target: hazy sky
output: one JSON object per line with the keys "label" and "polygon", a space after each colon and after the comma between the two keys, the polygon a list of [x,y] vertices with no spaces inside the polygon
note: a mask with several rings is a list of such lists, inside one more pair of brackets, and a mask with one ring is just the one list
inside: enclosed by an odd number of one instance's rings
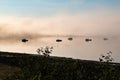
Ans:
{"label": "hazy sky", "polygon": [[67,35],[65,34],[84,35],[113,35],[119,35],[120,33],[120,0],[0,0],[0,30],[1,34],[5,34],[5,32],[7,36],[11,34],[12,35],[17,34],[15,33],[21,34],[25,33],[27,34],[31,33],[40,34],[62,34]]}
{"label": "hazy sky", "polygon": [[[119,52],[120,45],[118,44],[120,40],[120,0],[0,0],[0,49],[6,51],[25,51],[27,52],[36,51],[37,48],[40,47],[41,43],[42,43],[46,42],[40,38],[40,42],[39,42],[33,46],[33,44],[31,44],[32,39],[37,39],[41,36],[46,35],[66,35],[70,34],[74,35],[91,36],[98,36],[100,38],[94,38],[92,42],[90,43],[85,43],[84,39],[81,39],[81,41],[78,40],[78,43],[75,43],[79,46],[74,47],[75,46],[71,45],[73,47],[71,50],[68,46],[68,53],[67,51],[66,47],[62,52],[63,48],[63,46],[60,52],[59,50],[54,55],[68,56],[87,59],[93,59],[97,60],[100,54],[105,53],[109,51],[113,52],[116,59],[119,59],[116,61],[120,61],[120,57]],[[30,39],[28,43],[27,44],[23,44],[20,40],[25,37]],[[103,36],[107,36],[109,38],[108,42],[103,40]],[[7,43],[8,41],[9,45],[6,46],[5,43]],[[49,39],[48,41],[49,42],[44,45],[48,45],[48,43],[50,43]],[[38,40],[33,40],[34,43]],[[67,39],[67,43],[70,45],[70,44]],[[17,43],[13,45],[10,45],[13,44],[13,42]],[[54,40],[50,42],[55,42],[55,40]],[[62,53],[63,52],[66,52],[64,53],[66,54]],[[74,39],[73,42],[75,42]]]}

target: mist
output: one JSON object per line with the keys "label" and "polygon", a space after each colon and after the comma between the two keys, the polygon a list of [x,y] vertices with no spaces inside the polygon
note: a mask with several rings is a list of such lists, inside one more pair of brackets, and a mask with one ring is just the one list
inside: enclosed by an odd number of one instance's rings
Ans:
{"label": "mist", "polygon": [[120,18],[119,11],[107,9],[106,10],[101,9],[93,11],[92,11],[88,13],[87,12],[81,13],[83,12],[75,13],[76,14],[61,13],[54,15],[46,17],[27,17],[11,16],[1,15],[0,22],[0,41],[5,41],[9,42],[10,40],[14,42],[23,38],[27,38],[32,40],[44,37],[48,37],[65,36],[69,35],[80,36],[97,36],[95,37],[104,36],[111,37],[116,38],[114,37],[119,37],[120,33]]}
{"label": "mist", "polygon": [[[87,13],[82,13],[82,12],[74,14],[62,13],[54,15],[47,17],[27,17],[11,16],[1,15],[0,22],[0,36],[1,50],[6,51],[15,51],[20,52],[24,51],[25,52],[34,53],[38,47],[39,48],[41,46],[45,46],[49,45],[52,46],[56,46],[60,48],[61,49],[56,50],[54,55],[59,56],[67,56],[76,58],[87,59],[92,59],[97,60],[97,58],[100,54],[105,53],[109,51],[112,51],[114,54],[116,60],[119,61],[119,45],[118,45],[120,38],[120,16],[119,14],[120,12],[115,10],[102,10],[100,11],[95,11]],[[46,39],[48,37],[59,37],[57,38],[65,37],[65,36],[69,37],[73,36],[77,36],[79,37],[84,36],[84,38],[80,38],[76,39],[71,42],[66,39],[68,38],[65,38],[63,43],[58,44],[54,41],[58,38]],[[85,36],[89,37],[93,39],[93,41],[89,43],[87,43],[83,40],[86,38]],[[28,43],[25,44],[21,42],[22,37],[23,38],[27,38],[29,40]],[[104,41],[103,38],[106,37],[108,38],[108,41]],[[60,44],[62,47],[63,48],[59,47],[59,46]],[[4,44],[8,44],[7,46]],[[67,46],[67,50],[65,47]],[[37,43],[34,45],[32,44]],[[65,45],[66,46],[63,46],[61,45]],[[35,41],[39,40],[38,41],[38,42]],[[15,43],[14,44],[14,45],[11,44]],[[65,49],[63,50],[64,47]],[[70,54],[65,54],[68,53]]]}

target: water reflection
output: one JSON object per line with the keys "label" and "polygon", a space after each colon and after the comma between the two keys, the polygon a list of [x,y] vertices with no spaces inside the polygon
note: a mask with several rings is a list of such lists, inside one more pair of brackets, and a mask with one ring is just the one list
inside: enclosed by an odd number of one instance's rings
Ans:
{"label": "water reflection", "polygon": [[3,51],[19,52],[28,53],[37,54],[36,49],[41,48],[39,47],[52,46],[54,47],[54,50],[52,56],[60,56],[76,58],[83,59],[94,60],[98,60],[100,54],[103,54],[109,51],[112,51],[113,53],[113,57],[117,62],[120,61],[119,57],[120,57],[119,53],[120,51],[119,47],[120,47],[119,43],[120,39],[114,38],[116,39],[112,38],[108,38],[110,39],[106,41],[103,40],[103,37],[92,37],[88,38],[94,40],[88,43],[85,41],[86,37],[72,37],[71,41],[68,40],[69,37],[59,37],[60,40],[62,40],[62,42],[58,43],[55,41],[59,38],[57,37],[42,37],[44,38],[39,38],[34,40],[30,39],[29,40],[28,42],[24,44],[24,43],[21,42],[21,38],[20,40],[16,40],[16,42],[13,42],[12,39],[8,42],[6,41],[7,42],[3,41],[0,41],[0,50]]}

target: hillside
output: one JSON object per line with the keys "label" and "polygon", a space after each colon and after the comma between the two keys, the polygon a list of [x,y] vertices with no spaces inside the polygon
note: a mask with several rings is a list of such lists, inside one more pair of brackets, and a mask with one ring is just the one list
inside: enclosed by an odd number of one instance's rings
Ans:
{"label": "hillside", "polygon": [[0,80],[120,80],[120,64],[116,63],[106,63],[94,61],[84,60],[75,59],[62,57],[47,57],[40,55],[29,54],[17,53],[4,52],[0,52]]}

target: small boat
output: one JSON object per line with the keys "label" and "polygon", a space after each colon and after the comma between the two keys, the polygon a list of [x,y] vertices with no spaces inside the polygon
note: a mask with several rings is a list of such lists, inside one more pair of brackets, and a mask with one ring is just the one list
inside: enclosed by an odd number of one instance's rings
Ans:
{"label": "small boat", "polygon": [[28,40],[24,38],[23,37],[22,42],[28,42]]}
{"label": "small boat", "polygon": [[62,40],[61,39],[57,39],[56,42],[62,42]]}
{"label": "small boat", "polygon": [[74,39],[71,37],[69,37],[68,40],[70,40],[70,41]]}
{"label": "small boat", "polygon": [[87,42],[92,41],[92,39],[86,38],[85,41]]}
{"label": "small boat", "polygon": [[108,38],[104,38],[103,40],[108,40]]}

